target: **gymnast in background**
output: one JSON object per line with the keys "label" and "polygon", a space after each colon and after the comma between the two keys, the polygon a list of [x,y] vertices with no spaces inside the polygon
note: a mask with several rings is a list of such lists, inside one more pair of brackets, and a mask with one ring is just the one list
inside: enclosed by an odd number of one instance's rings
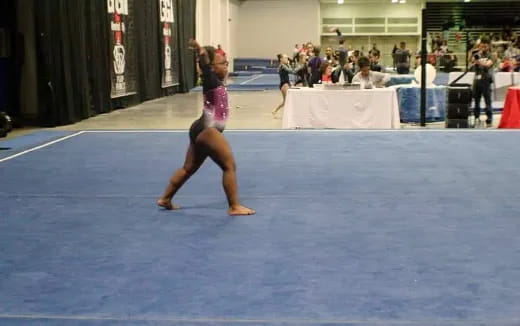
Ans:
{"label": "gymnast in background", "polygon": [[283,54],[278,54],[277,57],[278,57],[279,65],[278,71],[280,79],[280,83],[279,88],[282,94],[282,103],[272,111],[273,117],[276,117],[277,112],[284,107],[287,93],[288,90],[291,86],[290,79],[289,75],[295,73],[291,67],[289,63],[289,59],[287,55]]}

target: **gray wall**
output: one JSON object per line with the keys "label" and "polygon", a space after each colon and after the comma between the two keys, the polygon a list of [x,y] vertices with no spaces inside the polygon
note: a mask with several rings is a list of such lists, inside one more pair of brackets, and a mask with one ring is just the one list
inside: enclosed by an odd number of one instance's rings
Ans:
{"label": "gray wall", "polygon": [[240,6],[239,17],[238,46],[237,57],[251,57],[276,58],[276,54],[281,53],[285,53],[291,55],[295,44],[310,41],[315,44],[319,44],[320,38],[319,28],[320,24],[320,4],[319,0],[283,0],[275,1],[250,0],[243,2]]}

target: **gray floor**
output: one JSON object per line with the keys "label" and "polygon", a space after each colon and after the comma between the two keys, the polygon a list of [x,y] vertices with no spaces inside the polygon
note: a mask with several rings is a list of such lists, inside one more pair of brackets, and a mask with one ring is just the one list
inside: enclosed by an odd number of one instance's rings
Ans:
{"label": "gray floor", "polygon": [[[58,128],[68,130],[109,129],[188,129],[193,121],[200,116],[202,108],[202,95],[199,91],[187,94],[179,94],[144,103],[137,106],[94,117],[75,124]],[[231,114],[227,125],[227,129],[280,129],[282,125],[281,112],[278,119],[273,119],[271,112],[281,101],[281,95],[279,91],[254,91],[252,92],[230,92],[230,104]]]}
{"label": "gray floor", "polygon": [[[198,92],[179,94],[143,103],[134,107],[118,110],[87,119],[75,124],[54,128],[60,130],[122,129],[188,129],[193,121],[200,116],[202,108],[202,94]],[[282,125],[282,111],[278,113],[278,118],[273,119],[271,112],[281,101],[281,95],[279,91],[241,91],[237,92],[230,92],[230,102],[231,114],[227,129],[280,129]],[[8,139],[38,130],[37,128],[26,128],[21,130],[16,130],[9,134]],[[426,128],[444,128],[444,122],[428,124]],[[402,124],[402,128],[422,128],[416,124]],[[498,125],[501,116],[497,114],[494,119],[494,128]]]}

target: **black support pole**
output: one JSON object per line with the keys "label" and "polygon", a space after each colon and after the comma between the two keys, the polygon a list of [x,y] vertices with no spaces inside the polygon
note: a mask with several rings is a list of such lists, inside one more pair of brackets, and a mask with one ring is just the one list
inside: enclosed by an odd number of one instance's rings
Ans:
{"label": "black support pole", "polygon": [[420,108],[420,124],[422,127],[426,126],[426,105],[427,101],[426,74],[427,52],[427,31],[426,27],[427,15],[427,11],[425,7],[422,11],[422,27],[421,36],[422,40],[421,45],[421,88],[420,97],[421,95]]}

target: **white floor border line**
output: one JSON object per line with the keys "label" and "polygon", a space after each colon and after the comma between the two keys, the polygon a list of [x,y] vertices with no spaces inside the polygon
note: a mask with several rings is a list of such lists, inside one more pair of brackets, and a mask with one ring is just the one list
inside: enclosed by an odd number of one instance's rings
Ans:
{"label": "white floor border line", "polygon": [[[19,320],[23,319],[30,320],[40,319],[50,320],[89,321],[112,321],[145,322],[167,322],[198,323],[196,324],[209,323],[248,324],[256,323],[267,324],[328,324],[332,325],[359,324],[384,325],[424,325],[428,324],[443,325],[466,325],[489,324],[484,320],[409,320],[369,320],[342,319],[332,320],[286,318],[263,319],[261,318],[256,319],[240,318],[204,318],[160,317],[110,317],[78,315],[79,316],[53,315],[45,315],[5,314],[0,314],[0,319],[6,319]],[[513,325],[519,322],[520,320],[494,320],[490,322],[494,325]]]}
{"label": "white floor border line", "polygon": [[244,85],[248,84],[248,83],[263,77],[264,75],[261,74],[253,78],[247,80],[241,83],[240,84],[240,85]]}
{"label": "white floor border line", "polygon": [[[434,133],[476,133],[480,132],[487,133],[519,133],[520,129],[439,129],[226,129],[225,133],[245,132],[270,133],[282,133],[286,132],[303,133],[401,133],[412,132],[423,133],[427,132]],[[82,133],[186,133],[190,131],[188,129],[182,130],[170,130],[166,129],[148,130],[141,130],[137,129],[135,130],[86,130]]]}
{"label": "white floor border line", "polygon": [[66,136],[47,143],[38,146],[21,152],[7,157],[2,159],[0,159],[0,163],[10,160],[25,154],[44,148],[54,144],[82,134],[86,132],[85,131],[82,131]]}

